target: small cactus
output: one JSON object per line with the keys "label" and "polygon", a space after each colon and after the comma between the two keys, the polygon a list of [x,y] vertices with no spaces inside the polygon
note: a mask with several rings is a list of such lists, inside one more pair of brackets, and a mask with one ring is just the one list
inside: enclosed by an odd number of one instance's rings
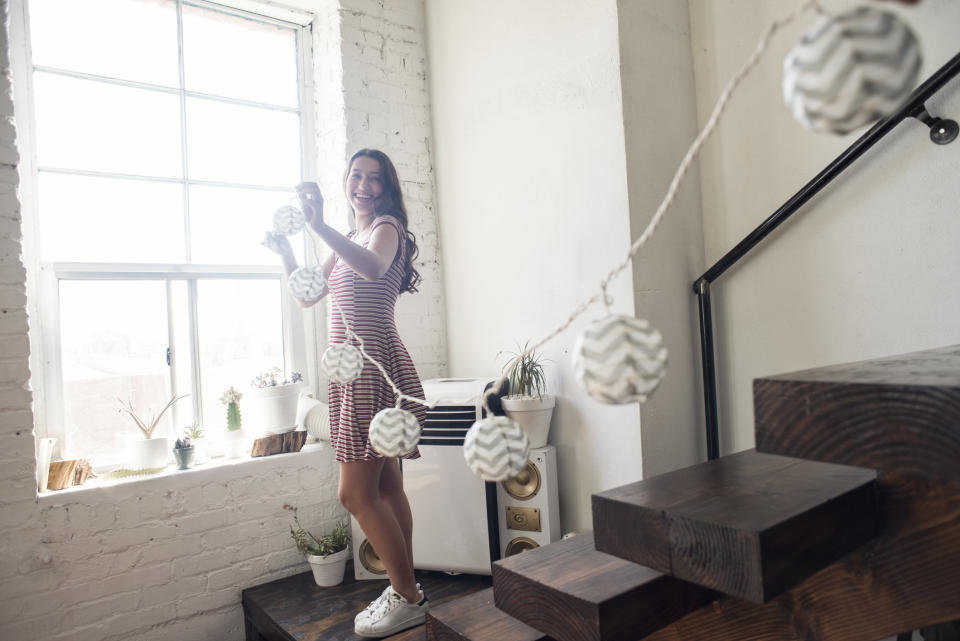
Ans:
{"label": "small cactus", "polygon": [[227,406],[227,429],[233,431],[241,428],[241,416],[238,403],[236,402],[229,402]]}
{"label": "small cactus", "polygon": [[241,416],[239,408],[239,402],[242,397],[241,393],[232,386],[230,389],[225,392],[221,398],[221,402],[227,405],[227,429],[233,431],[241,429]]}

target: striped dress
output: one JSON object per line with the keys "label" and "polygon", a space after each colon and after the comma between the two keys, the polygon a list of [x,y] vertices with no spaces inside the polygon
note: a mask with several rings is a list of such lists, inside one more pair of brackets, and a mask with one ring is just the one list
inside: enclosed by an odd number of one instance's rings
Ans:
{"label": "striped dress", "polygon": [[[365,351],[384,366],[393,381],[406,395],[424,399],[423,389],[414,365],[400,338],[395,324],[394,309],[399,295],[406,264],[405,232],[399,220],[391,216],[383,215],[376,217],[363,247],[367,246],[370,236],[378,226],[386,224],[396,227],[400,241],[396,257],[385,275],[375,282],[364,279],[338,258],[328,280],[332,294],[343,309],[350,328],[363,339]],[[331,441],[338,463],[381,458],[370,445],[368,438],[369,425],[376,412],[395,405],[396,400],[392,389],[375,365],[364,359],[363,371],[354,382],[347,384],[329,383],[330,425]],[[329,342],[334,344],[346,342],[346,333],[339,310],[330,305]],[[423,405],[404,401],[402,407],[416,415],[422,427],[427,412]],[[416,448],[402,458],[418,458],[420,451]],[[351,344],[356,345],[356,339],[350,339]]]}

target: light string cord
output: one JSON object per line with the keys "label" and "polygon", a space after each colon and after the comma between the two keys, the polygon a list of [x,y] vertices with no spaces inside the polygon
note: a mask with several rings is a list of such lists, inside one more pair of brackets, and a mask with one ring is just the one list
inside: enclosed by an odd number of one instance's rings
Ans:
{"label": "light string cord", "polygon": [[[644,231],[632,244],[626,258],[606,275],[601,282],[601,292],[580,303],[566,320],[548,335],[527,348],[510,360],[503,369],[504,373],[483,394],[481,400],[484,409],[490,414],[489,399],[498,392],[509,377],[509,372],[521,361],[564,331],[596,302],[603,302],[609,311],[610,299],[607,293],[608,284],[631,264],[632,260],[653,234],[671,205],[692,163],[698,156],[704,143],[713,133],[733,94],[743,80],[752,72],[766,51],[773,36],[777,31],[790,24],[801,14],[811,8],[821,15],[829,14],[817,0],[803,0],[796,8],[786,16],[771,23],[761,38],[750,56],[720,94],[707,122],[688,149],[670,184],[667,192]],[[365,351],[363,341],[348,325],[346,315],[324,276],[323,282],[343,322],[347,336],[355,339],[362,355],[376,366],[397,397],[396,407],[404,400],[423,405],[432,410],[440,401],[431,402],[404,394],[388,375],[384,367]],[[475,402],[475,398],[454,401],[443,399],[448,402],[463,404]],[[317,257],[316,241],[314,241],[314,252]]]}

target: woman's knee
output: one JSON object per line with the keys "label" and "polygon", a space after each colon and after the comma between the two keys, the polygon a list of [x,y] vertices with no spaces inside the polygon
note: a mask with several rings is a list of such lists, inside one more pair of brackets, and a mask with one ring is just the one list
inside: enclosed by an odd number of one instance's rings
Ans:
{"label": "woman's knee", "polygon": [[341,486],[338,491],[338,495],[340,502],[349,513],[355,514],[363,509],[372,503],[373,497],[369,496],[369,493],[364,491],[358,491],[358,489]]}

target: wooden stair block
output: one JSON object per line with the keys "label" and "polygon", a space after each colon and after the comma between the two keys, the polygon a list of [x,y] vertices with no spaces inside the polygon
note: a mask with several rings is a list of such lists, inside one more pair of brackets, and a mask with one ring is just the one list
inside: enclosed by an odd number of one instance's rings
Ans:
{"label": "wooden stair block", "polygon": [[593,495],[593,516],[597,549],[708,588],[761,604],[786,590],[877,536],[876,472],[872,470],[758,453],[750,450]]}
{"label": "wooden stair block", "polygon": [[495,606],[507,614],[558,641],[635,641],[697,609],[717,596],[712,592],[645,567],[596,551],[591,532],[496,561],[492,566]]}
{"label": "wooden stair block", "polygon": [[960,345],[885,358],[833,366],[759,379],[754,382],[756,445],[758,451],[797,457],[873,468],[881,475],[895,473],[902,476],[960,482],[960,366]]}
{"label": "wooden stair block", "polygon": [[549,637],[513,618],[494,606],[493,588],[488,588],[434,607],[427,613],[426,630],[426,641],[550,641]]}

